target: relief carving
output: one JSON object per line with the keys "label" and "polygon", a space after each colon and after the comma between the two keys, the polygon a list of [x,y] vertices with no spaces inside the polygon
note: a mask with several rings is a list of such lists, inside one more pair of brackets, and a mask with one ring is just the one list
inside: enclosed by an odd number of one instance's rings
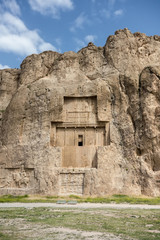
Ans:
{"label": "relief carving", "polygon": [[67,195],[74,194],[81,195],[83,194],[84,186],[84,174],[82,173],[61,173],[60,176],[60,195]]}
{"label": "relief carving", "polygon": [[29,178],[26,173],[24,169],[24,168],[23,166],[19,172],[17,172],[13,173],[12,176],[13,179],[16,186],[16,187],[21,188],[27,188],[29,183]]}

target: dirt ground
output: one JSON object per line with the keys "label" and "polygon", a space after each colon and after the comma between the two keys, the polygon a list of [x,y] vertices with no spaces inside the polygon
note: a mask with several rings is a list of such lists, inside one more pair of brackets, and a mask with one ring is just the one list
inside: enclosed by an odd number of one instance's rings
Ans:
{"label": "dirt ground", "polygon": [[[16,238],[28,240],[32,239],[37,240],[35,239],[54,240],[77,240],[75,239],[82,240],[121,240],[125,239],[119,236],[114,236],[113,234],[96,232],[80,231],[67,228],[63,228],[59,227],[57,228],[42,224],[37,224],[27,223],[21,219],[13,219],[11,220],[0,220],[0,224],[4,225],[2,226],[7,226],[5,233],[11,235]],[[13,233],[13,229],[15,225],[17,227],[17,231],[14,232],[14,235]],[[0,239],[4,239],[2,238],[0,238]],[[19,232],[20,234],[17,233]]]}
{"label": "dirt ground", "polygon": [[[6,214],[0,216],[0,234],[1,232],[0,239],[3,240],[78,240],[133,240],[138,239],[125,236],[121,234],[113,234],[106,231],[105,232],[95,230],[89,231],[75,229],[66,227],[64,223],[61,223],[63,227],[55,226],[48,224],[44,223],[42,218],[42,223],[34,221],[30,222],[24,215],[20,216],[15,216],[8,217],[6,212]],[[28,211],[39,208],[48,208],[52,211],[57,213],[58,211],[64,213],[69,211],[75,213],[73,214],[78,214],[85,210],[87,215],[88,210],[91,217],[97,214],[101,214],[101,216],[106,218],[110,217],[119,218],[120,216],[112,212],[111,209],[125,209],[129,209],[134,211],[140,209],[142,212],[142,209],[150,209],[152,212],[152,209],[160,209],[160,205],[141,205],[119,204],[99,204],[85,203],[73,205],[62,204],[46,203],[0,203],[0,211],[4,211],[17,208],[17,210],[22,207]],[[138,218],[138,216],[134,215],[133,216],[129,214],[128,216],[134,220]],[[154,230],[147,230],[151,233],[155,234]],[[147,228],[153,227],[148,225]],[[156,234],[160,234],[160,231],[155,230],[159,232]],[[110,212],[105,209],[110,209]],[[145,238],[149,240],[151,238]]]}

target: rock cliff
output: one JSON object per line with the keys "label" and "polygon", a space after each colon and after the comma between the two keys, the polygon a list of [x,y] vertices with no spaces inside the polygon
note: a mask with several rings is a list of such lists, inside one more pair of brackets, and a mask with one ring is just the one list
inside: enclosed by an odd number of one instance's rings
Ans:
{"label": "rock cliff", "polygon": [[0,194],[37,194],[66,195],[70,194],[83,195],[96,195],[125,194],[159,196],[160,192],[160,36],[153,36],[149,37],[141,33],[132,33],[127,29],[116,31],[114,36],[109,36],[104,47],[96,47],[92,42],[78,52],[66,52],[62,54],[50,51],[44,52],[38,55],[35,54],[27,57],[22,63],[20,69],[12,69],[0,70]]}

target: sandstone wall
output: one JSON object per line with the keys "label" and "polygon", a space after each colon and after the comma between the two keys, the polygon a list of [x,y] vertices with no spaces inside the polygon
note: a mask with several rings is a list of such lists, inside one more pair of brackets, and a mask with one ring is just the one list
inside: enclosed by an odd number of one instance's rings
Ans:
{"label": "sandstone wall", "polygon": [[[128,194],[139,195],[143,194],[155,196],[160,195],[160,152],[159,148],[160,114],[160,98],[159,93],[160,83],[160,36],[149,37],[144,34],[138,33],[133,34],[127,29],[117,31],[114,35],[109,37],[104,47],[97,47],[90,42],[86,48],[81,49],[78,53],[68,52],[61,54],[51,51],[29,56],[23,61],[19,70],[9,69],[0,71],[0,102],[1,110],[0,147],[0,194],[15,194],[34,193],[58,195],[76,194],[93,195]],[[77,139],[82,137],[80,144],[75,147],[76,139],[69,147],[67,142],[62,146],[56,145],[56,132],[58,127],[66,135],[62,139],[72,138]],[[94,97],[96,110],[88,105]],[[100,133],[104,135],[103,145],[101,140],[91,141],[92,138],[101,139]],[[69,107],[73,97],[73,110]],[[73,156],[78,156],[75,162]],[[74,141],[68,139],[69,144]]]}

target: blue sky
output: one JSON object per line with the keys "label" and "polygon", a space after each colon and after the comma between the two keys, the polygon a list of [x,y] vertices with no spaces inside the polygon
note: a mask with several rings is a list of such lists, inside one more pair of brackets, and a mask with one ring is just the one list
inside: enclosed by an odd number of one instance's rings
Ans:
{"label": "blue sky", "polygon": [[0,69],[8,67],[15,68],[19,68],[21,63],[26,56],[35,53],[39,53],[46,50],[52,50],[62,53],[68,51],[77,51],[88,44],[91,40],[96,46],[104,46],[106,40],[109,35],[113,35],[116,30],[126,28],[130,29],[133,32],[141,32],[147,34],[148,36],[155,35],[160,35],[160,0],[0,0]]}

